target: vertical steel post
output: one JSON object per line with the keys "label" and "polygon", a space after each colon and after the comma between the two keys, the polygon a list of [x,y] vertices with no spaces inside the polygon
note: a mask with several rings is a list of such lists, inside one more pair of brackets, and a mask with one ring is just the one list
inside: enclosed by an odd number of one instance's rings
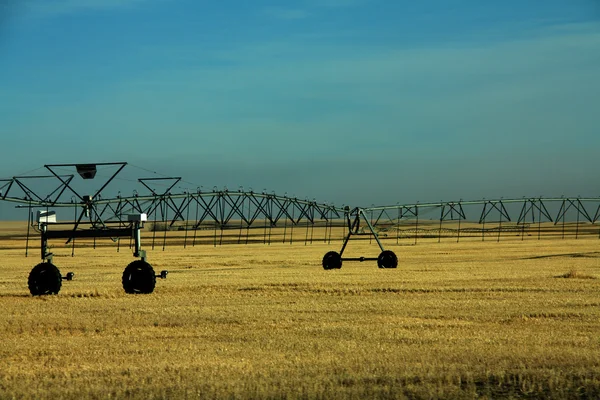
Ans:
{"label": "vertical steel post", "polygon": [[440,222],[438,232],[438,243],[442,242],[441,241],[441,232],[444,215],[445,205],[442,205],[441,213],[440,218]]}
{"label": "vertical steel post", "polygon": [[414,244],[416,245],[417,243],[418,235],[419,217],[418,209],[418,205],[416,205],[415,208],[416,219],[415,230],[415,240]]}
{"label": "vertical steel post", "polygon": [[186,208],[185,228],[184,239],[184,250],[187,246],[188,231],[189,225],[189,205],[191,200],[190,199],[190,194],[188,193],[185,200]]}
{"label": "vertical steel post", "polygon": [[135,258],[140,256],[141,243],[141,239],[140,226],[138,221],[135,221],[132,226],[133,231],[134,229],[134,235],[133,233],[134,239],[134,254]]}
{"label": "vertical steel post", "polygon": [[40,232],[41,244],[40,248],[41,252],[41,258],[43,262],[46,259],[47,253],[47,239],[46,235],[47,227],[46,223],[40,223]]}
{"label": "vertical steel post", "polygon": [[539,199],[540,203],[540,204],[538,207],[538,240],[541,240],[541,217],[542,213],[541,208],[541,199]]}
{"label": "vertical steel post", "polygon": [[457,243],[459,242],[460,238],[460,233],[461,225],[462,215],[459,215],[458,225],[457,238]]}
{"label": "vertical steel post", "polygon": [[482,242],[485,241],[485,226],[487,215],[485,212],[487,207],[487,200],[484,204],[484,208],[482,212],[482,216],[481,220],[482,224]]}
{"label": "vertical steel post", "polygon": [[242,202],[240,212],[240,226],[238,238],[238,244],[241,244],[242,233],[243,229],[244,215],[244,200],[242,200]]}
{"label": "vertical steel post", "polygon": [[289,219],[287,214],[287,202],[288,201],[284,202],[284,207],[286,207],[284,219],[284,227],[283,238],[282,242],[284,245],[286,241],[287,227],[288,219]]}
{"label": "vertical steel post", "polygon": [[500,217],[498,229],[498,234],[497,241],[499,244],[500,240],[501,233],[502,227],[502,219],[503,215],[500,209],[499,211]]}
{"label": "vertical steel post", "polygon": [[196,203],[195,218],[194,229],[194,233],[192,243],[192,247],[195,247],[197,235],[197,232],[199,227],[198,220],[199,202],[197,198],[195,196],[194,199]]}
{"label": "vertical steel post", "polygon": [[578,204],[577,209],[577,219],[576,228],[575,239],[578,239],[579,226],[580,220],[580,204]]}
{"label": "vertical steel post", "polygon": [[164,251],[166,247],[167,229],[168,231],[169,225],[167,224],[168,218],[168,211],[167,202],[165,198],[163,196],[162,202],[164,209],[163,216],[164,228],[163,241],[163,245],[162,250]]}
{"label": "vertical steel post", "polygon": [[30,226],[31,226],[33,222],[33,218],[32,211],[31,203],[28,203],[28,223],[27,230],[26,243],[25,256],[28,257],[28,249],[30,233]]}
{"label": "vertical steel post", "polygon": [[295,220],[295,216],[296,202],[292,203],[292,224],[290,230],[290,245],[293,244],[293,240],[294,228],[296,222]]}
{"label": "vertical steel post", "polygon": [[[75,237],[71,238],[72,247],[72,251],[71,256],[74,257],[75,241]],[[77,209],[78,208],[74,207],[75,215],[75,219],[73,220],[77,220]],[[90,211],[89,210],[87,203],[84,207],[86,207],[86,211]],[[81,221],[81,217],[78,221],[78,224],[80,219]],[[78,225],[76,225],[75,230],[77,226]]]}
{"label": "vertical steel post", "polygon": [[563,209],[562,222],[562,239],[566,238],[565,237],[565,223],[566,207],[565,209],[566,204],[566,200],[563,200],[563,204],[562,205]]}

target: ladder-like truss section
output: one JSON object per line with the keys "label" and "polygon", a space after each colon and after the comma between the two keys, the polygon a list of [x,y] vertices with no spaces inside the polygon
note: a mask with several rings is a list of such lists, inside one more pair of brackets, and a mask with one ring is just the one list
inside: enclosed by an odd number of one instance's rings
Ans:
{"label": "ladder-like truss section", "polygon": [[[152,248],[163,233],[163,247],[168,238],[184,245],[202,243],[224,244],[231,243],[269,243],[273,241],[290,242],[301,240],[308,242],[315,240],[314,228],[320,228],[318,239],[327,242],[339,239],[345,240],[350,229],[346,223],[349,208],[273,193],[223,189],[184,191],[180,193],[172,193],[182,178],[138,178],[131,196],[105,196],[105,189],[116,175],[125,167],[126,163],[106,163],[102,164],[66,164],[45,166],[50,175],[24,176],[0,180],[0,200],[17,203],[17,207],[29,209],[29,219],[35,210],[55,210],[61,223],[73,225],[73,231],[84,230],[100,231],[129,225],[128,216],[134,214],[145,214],[152,234]],[[432,239],[482,237],[480,239],[518,237],[522,240],[528,236],[578,237],[582,235],[600,235],[597,223],[600,216],[600,198],[563,197],[557,198],[526,197],[518,199],[502,199],[424,203],[356,208],[368,223],[362,229],[382,240],[411,240]],[[115,166],[116,172],[91,195],[83,195],[74,189],[73,181],[77,174],[57,174],[67,166],[74,166],[82,178],[94,178],[96,165]],[[46,185],[44,193],[33,189],[28,182],[48,178],[54,185]]]}
{"label": "ladder-like truss section", "polygon": [[420,238],[434,238],[440,240],[447,237],[455,237],[457,241],[466,237],[497,238],[518,237],[523,241],[527,236],[548,237],[578,237],[582,235],[595,235],[600,238],[600,227],[596,225],[600,217],[600,198],[563,197],[557,198],[537,198],[460,201],[388,206],[365,208],[364,211],[370,216],[371,222],[381,232],[385,232],[386,237],[395,235],[396,239],[411,238],[416,241]]}

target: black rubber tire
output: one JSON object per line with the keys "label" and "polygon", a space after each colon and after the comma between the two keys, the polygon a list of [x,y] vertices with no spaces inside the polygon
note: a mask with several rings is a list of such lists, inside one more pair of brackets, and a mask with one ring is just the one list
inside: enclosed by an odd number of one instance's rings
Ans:
{"label": "black rubber tire", "polygon": [[394,252],[393,252],[389,250],[383,250],[378,257],[377,262],[379,268],[397,268],[398,263],[398,259]]}
{"label": "black rubber tire", "polygon": [[336,269],[340,269],[342,266],[342,262],[341,255],[335,251],[330,251],[324,255],[322,262],[323,268],[326,270]]}
{"label": "black rubber tire", "polygon": [[30,293],[34,296],[54,294],[58,294],[62,285],[62,277],[58,268],[50,262],[42,262],[34,267],[31,271],[28,278],[28,286]]}
{"label": "black rubber tire", "polygon": [[130,263],[124,270],[122,278],[122,284],[126,293],[131,294],[148,294],[153,292],[156,284],[156,278],[155,273],[151,265],[145,261],[141,260],[137,260]]}

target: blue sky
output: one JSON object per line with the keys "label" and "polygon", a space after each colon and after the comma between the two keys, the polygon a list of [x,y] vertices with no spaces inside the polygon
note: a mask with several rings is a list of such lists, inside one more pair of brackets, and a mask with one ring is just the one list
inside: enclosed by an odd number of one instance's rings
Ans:
{"label": "blue sky", "polygon": [[217,1],[175,0],[1,0],[0,13],[0,177],[6,178],[52,163],[125,161],[168,176],[183,176],[186,182],[207,187],[251,187],[326,202],[364,206],[428,201],[533,196],[600,196],[598,161],[600,135],[600,3],[595,0],[500,1],[458,0],[389,1],[381,0]]}

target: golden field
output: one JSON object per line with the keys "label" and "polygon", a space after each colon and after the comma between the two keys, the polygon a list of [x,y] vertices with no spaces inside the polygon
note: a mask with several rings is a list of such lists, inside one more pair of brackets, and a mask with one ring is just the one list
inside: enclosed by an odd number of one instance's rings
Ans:
{"label": "golden field", "polygon": [[[312,244],[304,245],[305,233],[299,231],[295,243],[207,245],[156,245],[153,250],[147,246],[148,260],[157,271],[169,270],[168,279],[159,281],[151,295],[126,295],[121,286],[122,269],[134,259],[126,241],[119,246],[105,239],[94,249],[88,246],[74,249],[59,240],[53,241],[54,262],[63,272],[75,271],[75,280],[64,283],[58,296],[31,297],[27,288],[27,273],[39,261],[38,239],[30,241],[29,257],[25,257],[25,238],[13,234],[14,225],[0,223],[1,251],[0,304],[4,314],[0,322],[0,399],[25,398],[245,399],[414,398],[599,398],[600,388],[600,240],[596,237],[483,241],[477,238],[420,240],[416,246],[409,240],[384,239],[384,245],[399,256],[398,269],[378,269],[375,262],[345,262],[341,270],[323,271],[320,260],[327,251],[341,249],[340,234],[327,244],[318,231]],[[344,257],[376,257],[380,251],[373,241],[350,241]],[[145,232],[145,243],[149,243],[151,232]]]}

